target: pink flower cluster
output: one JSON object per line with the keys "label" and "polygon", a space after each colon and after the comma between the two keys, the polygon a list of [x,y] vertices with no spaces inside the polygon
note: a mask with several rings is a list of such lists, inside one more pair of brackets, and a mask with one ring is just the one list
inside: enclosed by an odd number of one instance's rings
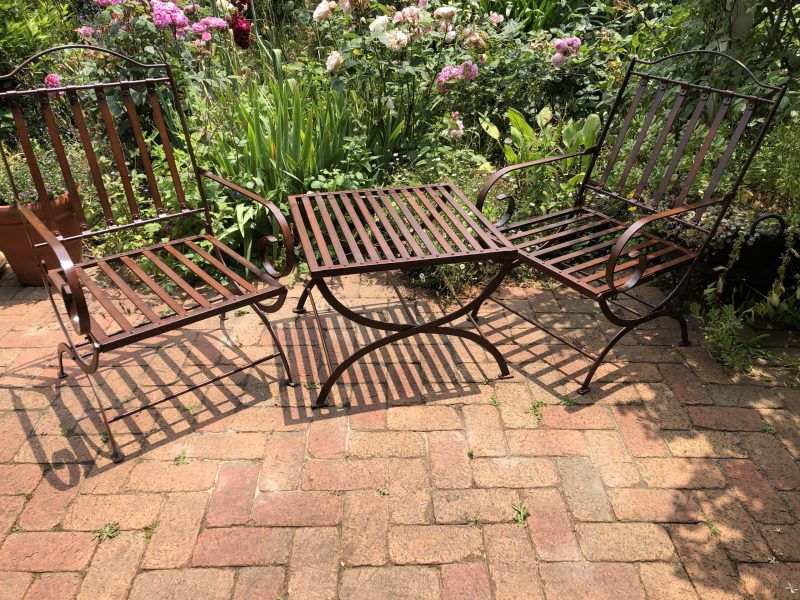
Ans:
{"label": "pink flower cluster", "polygon": [[61,87],[62,83],[60,76],[54,73],[49,73],[44,79],[44,84],[49,88]]}
{"label": "pink flower cluster", "polygon": [[435,80],[438,92],[443,93],[448,89],[446,84],[451,81],[460,81],[471,82],[479,75],[478,66],[469,59],[457,67],[450,65],[445,66]]}
{"label": "pink flower cluster", "polygon": [[126,0],[95,0],[96,4],[101,7],[117,6],[118,5],[122,4]]}
{"label": "pink flower cluster", "polygon": [[189,20],[184,11],[171,1],[152,0],[152,11],[153,21],[156,27],[160,29],[165,29],[173,26],[175,30],[175,38],[181,38],[189,27]]}
{"label": "pink flower cluster", "polygon": [[191,25],[191,31],[194,33],[199,35],[203,41],[210,41],[212,37],[212,31],[215,29],[227,29],[227,22],[222,18],[210,16],[206,16],[199,21]]}
{"label": "pink flower cluster", "polygon": [[451,138],[456,139],[463,137],[464,133],[464,127],[463,122],[460,118],[460,115],[458,111],[453,112],[448,124],[448,128],[446,132]]}
{"label": "pink flower cluster", "polygon": [[551,62],[556,67],[561,67],[567,62],[567,58],[577,53],[583,43],[579,37],[571,37],[563,39],[559,38],[554,41],[555,54],[551,56]]}
{"label": "pink flower cluster", "polygon": [[83,26],[76,29],[75,31],[79,38],[83,40],[87,40],[93,36],[95,31],[93,27],[87,26]]}

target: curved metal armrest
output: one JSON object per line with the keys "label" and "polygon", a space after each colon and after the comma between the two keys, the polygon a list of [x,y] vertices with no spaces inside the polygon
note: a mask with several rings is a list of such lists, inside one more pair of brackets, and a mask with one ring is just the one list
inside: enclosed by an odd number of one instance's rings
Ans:
{"label": "curved metal armrest", "polygon": [[630,290],[637,285],[644,274],[648,266],[646,254],[636,250],[629,252],[626,256],[638,262],[634,272],[620,285],[616,284],[614,280],[615,269],[627,243],[639,234],[642,229],[656,221],[669,218],[681,214],[721,203],[725,200],[714,200],[690,205],[681,206],[645,216],[637,220],[624,231],[613,247],[606,266],[606,282],[612,293],[618,293]]}
{"label": "curved metal armrest", "polygon": [[277,243],[277,239],[271,235],[265,236],[260,239],[258,245],[260,259],[265,270],[269,275],[277,279],[284,277],[293,271],[295,266],[294,243],[294,237],[288,222],[286,218],[277,206],[262,197],[219,176],[208,170],[198,169],[202,175],[229,189],[257,202],[267,208],[279,225],[284,242],[286,258],[286,263],[282,271],[278,272],[272,265],[267,256],[267,252],[269,245]]}
{"label": "curved metal armrest", "polygon": [[19,211],[27,226],[32,228],[45,242],[57,259],[65,281],[60,290],[70,322],[79,335],[87,335],[90,330],[90,318],[84,294],[71,257],[63,244],[55,235],[28,207],[20,206]]}
{"label": "curved metal armrest", "polygon": [[[595,151],[594,146],[581,152],[544,158],[533,161],[520,163],[514,165],[510,165],[495,172],[485,183],[479,192],[476,203],[476,207],[480,210],[482,210],[486,197],[494,185],[508,174],[514,171],[525,169],[572,158],[590,155]],[[512,202],[498,225],[504,224],[509,220],[514,209]],[[510,198],[506,195],[503,199]]]}

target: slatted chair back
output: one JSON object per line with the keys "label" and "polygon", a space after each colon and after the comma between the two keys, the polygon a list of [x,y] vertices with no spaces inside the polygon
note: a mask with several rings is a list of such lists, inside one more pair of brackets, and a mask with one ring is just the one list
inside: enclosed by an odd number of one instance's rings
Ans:
{"label": "slatted chair back", "polygon": [[[52,190],[48,190],[40,164],[45,152],[54,152],[66,192],[81,232],[63,239],[87,238],[201,213],[205,214],[206,227],[210,229],[208,206],[196,166],[190,138],[174,78],[167,64],[145,64],[110,50],[86,45],[68,45],[49,49],[33,56],[11,72],[0,77],[0,110],[10,110],[17,144],[24,155],[44,221],[59,235],[51,206]],[[73,50],[90,53],[99,63],[109,63],[117,72],[118,79],[88,83],[67,83],[49,87],[39,84],[28,86],[21,84],[32,64],[45,56]],[[71,161],[65,146],[67,140],[77,143],[82,150],[81,165],[92,185],[79,190],[75,162]],[[181,172],[170,135],[176,135],[167,125],[175,116],[180,125],[177,139],[191,162],[191,172]],[[187,202],[187,186],[197,186],[202,206],[192,207]],[[22,191],[14,179],[4,152],[2,156],[17,204]]]}
{"label": "slatted chair back", "polygon": [[[727,55],[712,51],[692,51],[672,55],[656,61],[632,59],[598,141],[598,150],[593,156],[577,197],[577,204],[595,200],[622,203],[649,213],[690,204],[718,203],[721,207],[709,228],[699,223],[704,210],[699,208],[689,220],[678,216],[672,219],[690,227],[712,233],[733,198],[783,96],[784,88],[760,82],[746,66]],[[695,73],[699,64],[708,66],[703,82],[674,76],[690,63]]]}

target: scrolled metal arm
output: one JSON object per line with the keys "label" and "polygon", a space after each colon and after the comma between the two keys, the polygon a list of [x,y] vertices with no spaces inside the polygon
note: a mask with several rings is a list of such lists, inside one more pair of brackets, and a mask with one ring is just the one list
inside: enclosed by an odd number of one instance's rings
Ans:
{"label": "scrolled metal arm", "polygon": [[[572,158],[590,155],[595,151],[594,146],[581,152],[544,158],[533,161],[526,162],[510,165],[495,172],[485,183],[478,194],[476,205],[479,210],[482,210],[485,201],[488,194],[495,185],[498,182],[510,173],[515,171],[539,166]],[[502,195],[497,198],[503,200],[508,200],[508,206],[505,213],[497,225],[501,226],[508,222],[512,216],[515,206],[513,200],[510,196],[504,196]]]}
{"label": "scrolled metal arm", "polygon": [[259,239],[258,245],[259,257],[265,271],[271,276],[277,279],[284,277],[291,273],[295,266],[294,243],[294,237],[288,222],[282,212],[272,203],[260,196],[221,177],[208,170],[198,169],[202,175],[229,189],[257,202],[267,208],[279,225],[285,246],[286,263],[282,271],[276,270],[268,259],[268,252],[269,246],[277,243],[278,239],[270,234]]}
{"label": "scrolled metal arm", "polygon": [[617,264],[628,242],[637,236],[643,228],[656,221],[670,218],[686,212],[694,211],[724,202],[720,200],[714,200],[708,202],[686,205],[642,217],[628,227],[613,246],[606,267],[606,282],[612,294],[628,291],[637,285],[646,271],[648,264],[646,253],[634,250],[627,254],[627,258],[638,261],[635,270],[625,281],[618,285],[614,280]]}
{"label": "scrolled metal arm", "polygon": [[[19,211],[26,225],[35,231],[43,240],[55,256],[63,273],[63,277],[66,283],[61,286],[60,292],[70,321],[76,332],[80,335],[87,335],[90,330],[90,318],[84,294],[71,257],[63,244],[55,235],[32,211],[29,207],[19,206]],[[31,249],[36,252],[35,246]]]}

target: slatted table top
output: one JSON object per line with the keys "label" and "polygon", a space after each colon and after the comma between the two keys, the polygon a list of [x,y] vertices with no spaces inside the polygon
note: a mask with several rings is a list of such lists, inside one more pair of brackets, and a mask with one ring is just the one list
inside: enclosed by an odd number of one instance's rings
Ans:
{"label": "slatted table top", "polygon": [[315,193],[291,196],[289,201],[295,227],[312,276],[322,277],[442,264],[468,262],[506,257],[515,253],[516,249],[505,237],[464,195],[454,184],[441,183],[421,186]]}

